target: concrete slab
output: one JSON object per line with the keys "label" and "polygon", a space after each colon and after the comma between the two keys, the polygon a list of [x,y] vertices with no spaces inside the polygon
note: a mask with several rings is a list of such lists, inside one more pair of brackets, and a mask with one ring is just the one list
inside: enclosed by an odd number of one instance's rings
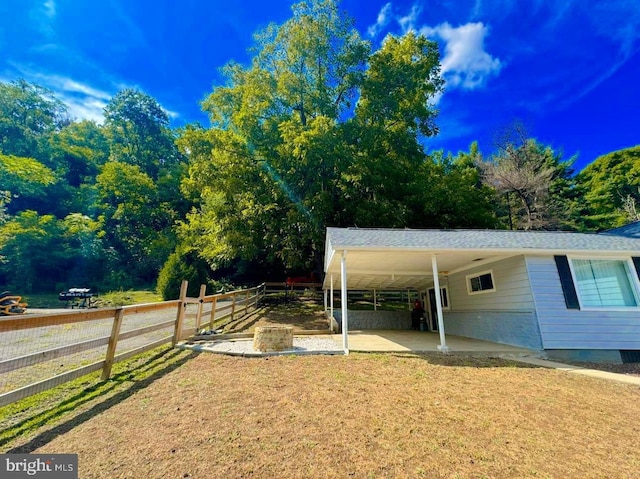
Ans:
{"label": "concrete slab", "polygon": [[[349,350],[355,352],[439,352],[440,339],[438,332],[424,332],[397,330],[363,330],[361,331],[349,331]],[[508,345],[455,336],[447,335],[446,342],[450,353],[472,353],[497,354],[509,353],[514,354],[535,355],[541,352]],[[338,345],[342,346],[342,335],[334,335],[333,339]]]}
{"label": "concrete slab", "polygon": [[584,368],[577,366],[565,364],[534,357],[520,356],[514,356],[507,354],[501,356],[503,358],[541,367],[558,369],[573,374],[578,374],[601,379],[611,380],[633,385],[640,387],[640,377],[628,375]]}

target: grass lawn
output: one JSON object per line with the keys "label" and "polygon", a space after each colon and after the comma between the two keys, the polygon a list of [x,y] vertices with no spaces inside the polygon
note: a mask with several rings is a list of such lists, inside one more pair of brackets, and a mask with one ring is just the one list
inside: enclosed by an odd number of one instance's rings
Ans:
{"label": "grass lawn", "polygon": [[[117,291],[97,294],[94,305],[97,307],[110,307],[157,302],[162,301],[162,298],[155,291],[143,290],[130,290],[128,291]],[[29,308],[43,308],[47,309],[54,308],[65,308],[66,302],[58,300],[58,294],[37,294],[27,294],[22,296],[23,300],[28,303]]]}
{"label": "grass lawn", "polygon": [[100,395],[44,430],[32,429],[3,446],[2,452],[79,453],[80,478],[90,478],[472,478],[636,478],[640,469],[640,389],[632,386],[545,369],[531,368],[496,359],[477,359],[443,355],[353,354],[346,356],[297,356],[250,359],[207,354],[173,353],[173,366],[139,381],[131,374],[119,377],[121,391],[116,396]]}

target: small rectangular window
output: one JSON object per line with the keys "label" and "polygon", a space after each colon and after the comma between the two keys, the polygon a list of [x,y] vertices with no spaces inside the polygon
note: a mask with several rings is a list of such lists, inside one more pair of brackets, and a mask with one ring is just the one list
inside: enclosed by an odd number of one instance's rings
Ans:
{"label": "small rectangular window", "polygon": [[479,273],[475,274],[466,276],[467,284],[468,294],[478,294],[483,293],[494,292],[495,290],[493,275],[492,271],[486,271]]}

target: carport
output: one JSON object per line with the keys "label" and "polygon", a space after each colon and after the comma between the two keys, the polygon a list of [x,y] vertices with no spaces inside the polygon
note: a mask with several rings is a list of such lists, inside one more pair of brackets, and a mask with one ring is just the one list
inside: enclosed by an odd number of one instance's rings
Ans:
{"label": "carport", "polygon": [[[475,244],[469,241],[469,231],[407,230],[344,228],[327,228],[325,251],[325,276],[323,288],[330,301],[325,306],[332,317],[334,290],[340,289],[342,344],[346,354],[349,350],[347,290],[367,290],[372,291],[413,289],[426,292],[430,287],[439,292],[441,279],[449,275],[507,258],[522,252],[506,250],[496,243],[490,232],[481,232]],[[450,349],[447,344],[443,317],[443,307],[440,294],[435,294],[436,317],[439,335],[438,351],[446,352]]]}

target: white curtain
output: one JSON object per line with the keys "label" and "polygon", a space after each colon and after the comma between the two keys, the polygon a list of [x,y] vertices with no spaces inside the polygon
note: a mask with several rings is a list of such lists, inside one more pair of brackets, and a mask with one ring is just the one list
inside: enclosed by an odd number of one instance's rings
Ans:
{"label": "white curtain", "polygon": [[638,306],[638,298],[630,278],[630,274],[627,261],[618,260],[590,260],[574,259],[572,262],[577,282],[577,289],[583,307],[612,306]]}

